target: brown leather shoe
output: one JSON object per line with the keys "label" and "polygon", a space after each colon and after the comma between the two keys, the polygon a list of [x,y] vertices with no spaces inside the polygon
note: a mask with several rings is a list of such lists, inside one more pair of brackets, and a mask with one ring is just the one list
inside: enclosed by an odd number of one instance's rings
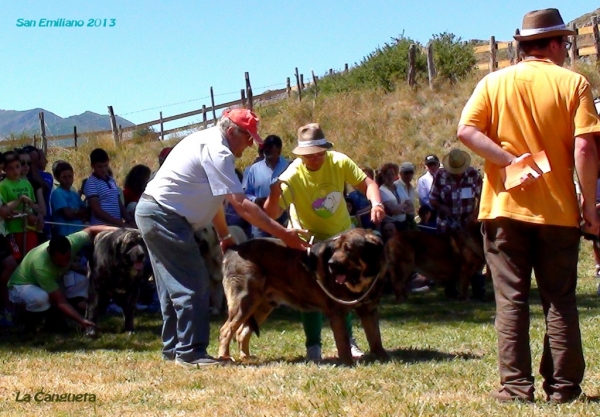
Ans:
{"label": "brown leather shoe", "polygon": [[491,398],[501,402],[506,402],[521,401],[530,403],[534,402],[533,396],[529,397],[521,397],[517,395],[512,394],[506,391],[504,387],[498,389],[491,392],[490,394]]}
{"label": "brown leather shoe", "polygon": [[585,394],[563,393],[554,392],[552,395],[548,395],[546,399],[549,402],[553,404],[560,404],[569,403],[575,401],[580,398],[585,398]]}

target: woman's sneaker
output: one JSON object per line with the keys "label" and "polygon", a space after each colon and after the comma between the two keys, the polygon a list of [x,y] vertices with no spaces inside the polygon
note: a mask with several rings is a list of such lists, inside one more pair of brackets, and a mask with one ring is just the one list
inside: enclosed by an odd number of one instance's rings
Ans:
{"label": "woman's sneaker", "polygon": [[355,359],[361,358],[365,355],[363,351],[359,348],[355,339],[356,338],[350,338],[350,342],[352,357]]}

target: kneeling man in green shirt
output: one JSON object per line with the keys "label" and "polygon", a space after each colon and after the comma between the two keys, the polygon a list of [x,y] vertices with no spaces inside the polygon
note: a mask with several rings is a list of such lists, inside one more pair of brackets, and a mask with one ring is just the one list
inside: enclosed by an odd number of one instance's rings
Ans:
{"label": "kneeling man in green shirt", "polygon": [[39,322],[43,312],[49,309],[52,304],[67,317],[72,319],[85,328],[96,326],[93,322],[85,319],[67,300],[72,299],[79,299],[84,302],[87,298],[89,285],[87,277],[79,274],[68,274],[73,259],[82,248],[90,243],[95,235],[103,231],[117,229],[110,226],[96,225],[67,236],[58,236],[30,251],[13,273],[8,283],[9,299],[16,305],[24,305],[29,319],[28,324]]}

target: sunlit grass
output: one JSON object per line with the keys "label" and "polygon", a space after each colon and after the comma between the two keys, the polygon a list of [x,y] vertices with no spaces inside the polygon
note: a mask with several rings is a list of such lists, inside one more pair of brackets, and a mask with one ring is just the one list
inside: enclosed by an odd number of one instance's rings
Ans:
{"label": "sunlit grass", "polygon": [[[107,316],[101,322],[102,335],[96,340],[89,340],[79,334],[23,336],[11,333],[0,335],[0,415],[127,415],[278,416],[297,415],[390,416],[421,415],[468,416],[495,415],[594,416],[600,414],[599,403],[579,401],[568,405],[553,406],[546,404],[537,372],[535,405],[496,403],[488,398],[489,391],[498,386],[496,337],[493,325],[494,303],[446,301],[440,288],[428,293],[413,294],[406,303],[397,306],[387,295],[381,305],[381,326],[384,345],[393,357],[388,363],[366,360],[351,368],[338,366],[333,359],[336,353],[331,332],[327,327],[323,332],[324,363],[317,365],[304,363],[304,337],[298,312],[279,308],[262,327],[260,338],[253,337],[251,347],[256,359],[244,364],[189,371],[161,359],[159,336],[161,322],[158,316],[140,313],[137,318],[137,332],[132,336],[121,333],[122,319]],[[583,244],[578,291],[582,331],[587,367],[583,388],[589,397],[600,396],[600,326],[597,318],[600,313],[589,244]],[[49,393],[93,393],[98,397],[96,403],[15,402],[17,393],[33,395],[42,388]],[[544,327],[538,293],[533,290],[531,331],[534,369],[539,365]],[[210,353],[216,354],[218,330],[224,318],[212,320]],[[355,334],[361,346],[367,347],[361,328],[355,325]],[[237,346],[231,352],[237,357]]]}

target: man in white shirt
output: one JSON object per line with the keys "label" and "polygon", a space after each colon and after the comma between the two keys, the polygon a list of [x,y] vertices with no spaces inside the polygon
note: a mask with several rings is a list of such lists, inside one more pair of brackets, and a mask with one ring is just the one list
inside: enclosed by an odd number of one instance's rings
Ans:
{"label": "man in white shirt", "polygon": [[417,191],[419,198],[419,202],[421,206],[426,205],[432,209],[432,221],[434,221],[437,216],[436,212],[430,204],[429,197],[433,183],[434,178],[440,167],[440,162],[438,157],[433,154],[425,156],[424,162],[427,172],[417,180]]}
{"label": "man in white shirt", "polygon": [[235,243],[227,228],[222,201],[227,200],[241,217],[276,237],[292,248],[305,250],[309,245],[298,236],[298,230],[286,229],[270,218],[256,205],[246,198],[240,181],[235,173],[235,158],[241,157],[244,150],[252,145],[253,140],[262,145],[262,140],[258,134],[258,117],[247,109],[225,110],[216,127],[193,133],[185,138],[175,146],[146,189],[136,208],[136,220],[148,249],[157,285],[164,323],[162,331],[163,357],[183,367],[194,368],[221,363],[207,354],[207,347],[209,343],[209,276],[194,238],[194,230],[213,224],[218,235],[223,253]]}

